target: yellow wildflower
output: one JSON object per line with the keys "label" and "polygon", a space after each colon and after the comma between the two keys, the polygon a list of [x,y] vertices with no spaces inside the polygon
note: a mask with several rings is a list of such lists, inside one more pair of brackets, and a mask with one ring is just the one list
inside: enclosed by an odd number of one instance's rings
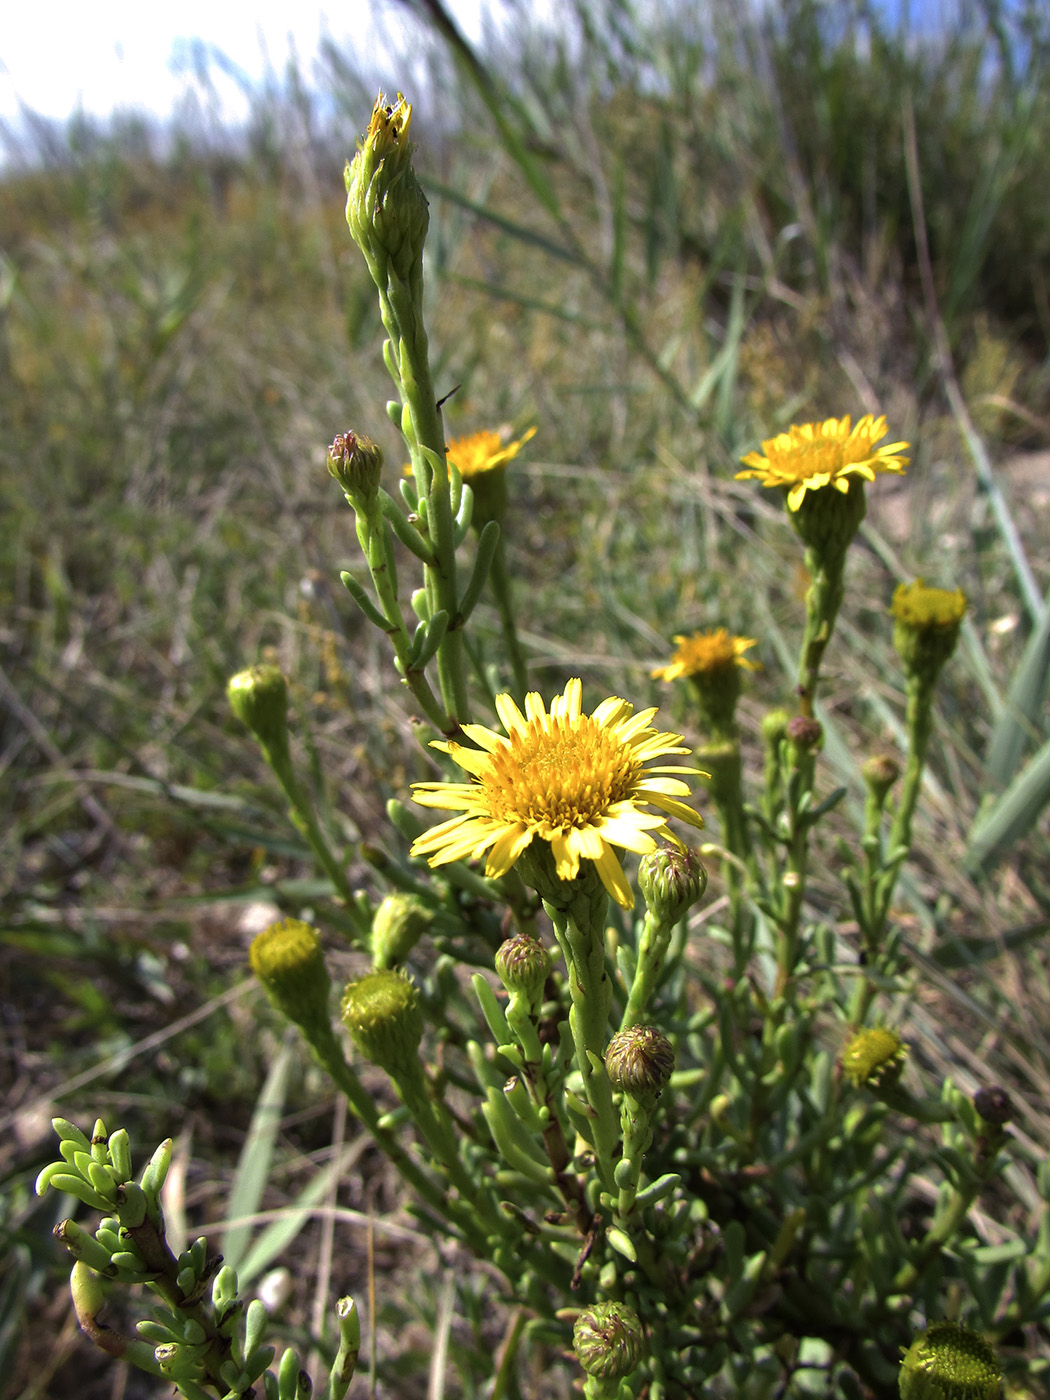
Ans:
{"label": "yellow wildflower", "polygon": [[678,645],[668,665],[656,668],[651,672],[652,676],[668,682],[680,678],[712,673],[735,667],[751,670],[761,669],[760,664],[745,657],[743,653],[758,643],[756,639],[732,635],[725,627],[695,633],[690,636],[676,635],[673,640]]}
{"label": "yellow wildflower", "polygon": [[762,453],[753,452],[741,459],[748,470],[736,473],[736,479],[757,478],[764,487],[780,487],[787,490],[787,505],[792,512],[797,511],[807,492],[830,486],[843,494],[849,491],[851,478],[858,477],[872,481],[879,472],[903,473],[909,459],[900,455],[910,444],[898,441],[878,448],[874,445],[888,432],[885,417],[863,416],[852,429],[849,414],[840,419],[830,418],[822,422],[791,426],[788,431],[762,443]]}
{"label": "yellow wildflower", "polygon": [[485,429],[463,437],[450,440],[446,447],[448,461],[455,466],[465,480],[469,481],[482,473],[489,472],[505,466],[517,455],[523,445],[533,437],[537,429],[533,425],[520,438],[503,445],[501,434],[491,429]]}
{"label": "yellow wildflower", "polygon": [[581,858],[593,861],[605,890],[622,906],[630,909],[635,901],[613,846],[645,854],[657,849],[654,835],[681,846],[665,821],[671,815],[699,828],[703,819],[679,799],[688,795],[688,785],[670,774],[696,774],[698,770],[679,766],[644,767],[652,759],[688,753],[679,736],[650,728],[655,707],[635,715],[633,704],[610,696],[589,715],[581,713],[581,680],[573,678],[551,702],[549,712],[538,692],[526,695],[524,715],[508,694],[496,696],[496,709],[508,737],[480,725],[464,724],[464,734],[479,748],[473,749],[453,742],[434,741],[432,746],[445,752],[474,779],[466,783],[433,782],[414,785],[415,799],[420,805],[457,810],[463,813],[422,834],[412,845],[412,856],[426,856],[432,866],[487,855],[486,875],[503,876],[536,838],[549,843],[559,880],[577,879]]}

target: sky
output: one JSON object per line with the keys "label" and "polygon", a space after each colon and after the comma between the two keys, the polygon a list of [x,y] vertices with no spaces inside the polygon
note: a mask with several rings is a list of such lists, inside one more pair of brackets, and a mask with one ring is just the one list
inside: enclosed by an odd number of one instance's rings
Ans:
{"label": "sky", "polygon": [[[123,0],[4,0],[0,22],[0,121],[17,123],[22,104],[42,116],[63,120],[78,110],[102,118],[118,108],[140,108],[166,119],[187,88],[190,42],[197,37],[224,54],[250,78],[258,82],[268,71],[282,73],[290,53],[295,53],[306,72],[323,36],[329,36],[341,47],[352,42],[359,52],[387,52],[407,35],[409,22],[395,0],[340,0],[325,7],[300,0]],[[480,35],[483,0],[451,0],[450,8],[471,38]],[[225,118],[235,123],[246,115],[247,103],[232,80],[221,89]]]}

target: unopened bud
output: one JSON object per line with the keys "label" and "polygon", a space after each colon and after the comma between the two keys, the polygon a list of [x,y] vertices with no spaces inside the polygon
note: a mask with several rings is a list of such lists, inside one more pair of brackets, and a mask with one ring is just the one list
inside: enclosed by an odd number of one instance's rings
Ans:
{"label": "unopened bud", "polygon": [[618,1302],[597,1303],[579,1315],[575,1323],[573,1337],[575,1353],[580,1366],[590,1375],[607,1380],[614,1380],[628,1376],[635,1370],[645,1354],[645,1335],[639,1316],[628,1305]]}
{"label": "unopened bud", "polygon": [[422,272],[422,255],[429,219],[427,200],[414,173],[411,160],[413,147],[409,140],[412,106],[399,94],[396,103],[387,105],[381,93],[375,104],[367,131],[345,173],[347,193],[346,219],[352,235],[366,256],[375,277],[389,266],[400,280],[407,283]]}
{"label": "unopened bud", "polygon": [[647,906],[655,917],[668,924],[676,923],[683,918],[690,908],[702,898],[707,886],[708,876],[696,850],[692,848],[663,847],[641,859],[639,870],[639,885]]}
{"label": "unopened bud", "polygon": [[792,750],[791,757],[793,763],[797,763],[798,757],[815,753],[821,747],[823,739],[823,727],[817,719],[807,716],[799,715],[792,718],[786,727],[786,737]]}
{"label": "unopened bud", "polygon": [[881,805],[885,800],[891,787],[900,774],[900,765],[893,756],[886,754],[877,754],[867,758],[862,767],[862,774],[866,784]]}
{"label": "unopened bud", "polygon": [[288,703],[287,684],[279,667],[263,664],[254,666],[234,675],[227,684],[227,695],[231,708],[238,719],[248,727],[264,749],[270,752],[279,752],[287,742],[287,719]]}
{"label": "unopened bud", "polygon": [[786,737],[787,729],[792,717],[789,711],[783,708],[775,708],[766,713],[761,722],[762,733],[765,744],[775,753],[781,741]]}
{"label": "unopened bud", "polygon": [[905,1061],[907,1048],[895,1031],[886,1027],[872,1027],[861,1031],[852,1037],[843,1050],[840,1061],[843,1071],[856,1087],[882,1089],[893,1085],[899,1079]]}
{"label": "unopened bud", "polygon": [[342,488],[351,503],[360,509],[378,496],[384,455],[378,445],[370,439],[349,431],[337,435],[327,450],[327,469]]}
{"label": "unopened bud", "polygon": [[432,920],[431,910],[419,896],[403,892],[395,892],[385,897],[380,903],[373,918],[371,938],[373,964],[376,969],[389,969],[404,961]]}
{"label": "unopened bud", "polygon": [[915,1339],[902,1360],[899,1381],[901,1400],[998,1400],[1002,1386],[1002,1368],[994,1350],[981,1334],[954,1322],[944,1321],[933,1324]]}
{"label": "unopened bud", "polygon": [[543,993],[544,986],[553,966],[553,960],[548,948],[539,940],[526,932],[520,932],[502,943],[495,956],[496,971],[508,992],[523,994],[532,1005],[538,1003]]}
{"label": "unopened bud", "polygon": [[667,1084],[674,1069],[675,1057],[672,1042],[659,1030],[650,1026],[637,1025],[616,1033],[610,1041],[605,1054],[605,1065],[612,1087],[640,1100],[653,1102]]}
{"label": "unopened bud", "polygon": [[1011,1120],[1015,1111],[1012,1101],[1007,1091],[997,1085],[984,1087],[976,1092],[973,1099],[974,1107],[981,1119],[996,1127],[1002,1127]]}
{"label": "unopened bud", "polygon": [[891,612],[895,620],[894,645],[900,656],[906,672],[932,684],[955,648],[967,605],[965,596],[961,590],[952,591],[928,587],[920,577],[911,583],[897,586],[891,605]]}
{"label": "unopened bud", "polygon": [[355,1045],[364,1057],[394,1076],[418,1066],[418,1052],[423,1033],[424,1023],[418,989],[403,972],[378,969],[347,985],[342,1002],[341,1015]]}
{"label": "unopened bud", "polygon": [[294,1024],[310,1034],[329,1030],[331,1024],[329,1014],[330,979],[325,963],[318,931],[302,921],[290,918],[270,926],[255,937],[249,951],[249,959],[253,970],[264,986],[273,1005]]}

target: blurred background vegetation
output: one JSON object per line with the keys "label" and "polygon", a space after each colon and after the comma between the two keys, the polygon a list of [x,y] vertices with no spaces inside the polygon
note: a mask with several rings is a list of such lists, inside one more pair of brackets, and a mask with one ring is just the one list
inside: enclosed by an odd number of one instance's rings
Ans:
{"label": "blurred background vegetation", "polygon": [[[1017,1130],[1050,1144],[1047,762],[1050,549],[1050,15],[1037,0],[961,0],[929,13],[830,0],[788,0],[753,13],[727,1],[571,0],[557,30],[519,20],[473,51],[436,0],[416,0],[431,41],[405,63],[419,78],[412,129],[432,206],[427,268],[432,358],[450,436],[499,425],[540,430],[511,471],[510,549],[536,685],[547,694],[581,671],[588,695],[625,694],[689,731],[689,710],[648,678],[676,632],[723,624],[758,639],[763,666],[741,715],[753,736],[765,704],[789,701],[805,580],[777,505],[732,477],[740,456],[793,421],[880,411],[915,450],[908,478],[876,485],[830,665],[828,765],[836,779],[856,777],[851,761],[900,738],[901,690],[884,611],[895,582],[918,573],[971,599],[966,643],[945,679],[915,876],[900,912],[927,976],[916,1033],[935,1062],[998,1076],[1021,1107]],[[323,915],[327,896],[223,693],[227,675],[259,659],[277,659],[292,680],[303,760],[345,842],[385,842],[384,801],[426,771],[414,723],[401,706],[391,663],[336,581],[356,561],[351,517],[324,468],[325,444],[349,427],[381,440],[393,482],[403,457],[386,416],[378,307],[343,222],[342,168],[376,96],[362,57],[327,50],[319,87],[293,69],[258,95],[245,131],[157,130],[142,118],[30,124],[4,167],[0,220],[0,1076],[0,1392],[16,1396],[141,1394],[77,1338],[50,1229],[62,1208],[30,1197],[52,1113],[128,1127],[143,1151],[177,1132],[184,1214],[220,1234],[237,1201],[281,1207],[307,1188],[287,1316],[290,1336],[317,1331],[319,1299],[364,1291],[374,1268],[381,1384],[423,1396],[436,1349],[447,1395],[476,1395],[498,1333],[480,1275],[451,1276],[417,1236],[369,1154],[349,1147],[311,1068],[294,1057],[259,1100],[280,1036],[245,972],[246,943],[275,910]],[[247,1196],[235,1169],[260,1102],[272,1112],[272,1158]],[[814,890],[840,918],[832,848]],[[358,858],[354,880],[380,889],[374,868]],[[376,1221],[371,1263],[361,1219]],[[361,1218],[316,1211],[320,1198]],[[528,1393],[562,1394],[553,1376]]]}

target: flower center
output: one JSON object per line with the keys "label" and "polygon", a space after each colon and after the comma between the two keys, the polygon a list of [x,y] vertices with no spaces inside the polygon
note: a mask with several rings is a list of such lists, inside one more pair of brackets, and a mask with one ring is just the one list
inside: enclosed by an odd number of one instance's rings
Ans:
{"label": "flower center", "polygon": [[491,766],[482,779],[492,815],[504,821],[547,824],[558,829],[588,826],[613,804],[631,797],[643,767],[611,731],[583,715],[570,724],[561,718],[550,719],[546,732],[534,719],[525,732],[516,731],[505,748],[492,755]]}

